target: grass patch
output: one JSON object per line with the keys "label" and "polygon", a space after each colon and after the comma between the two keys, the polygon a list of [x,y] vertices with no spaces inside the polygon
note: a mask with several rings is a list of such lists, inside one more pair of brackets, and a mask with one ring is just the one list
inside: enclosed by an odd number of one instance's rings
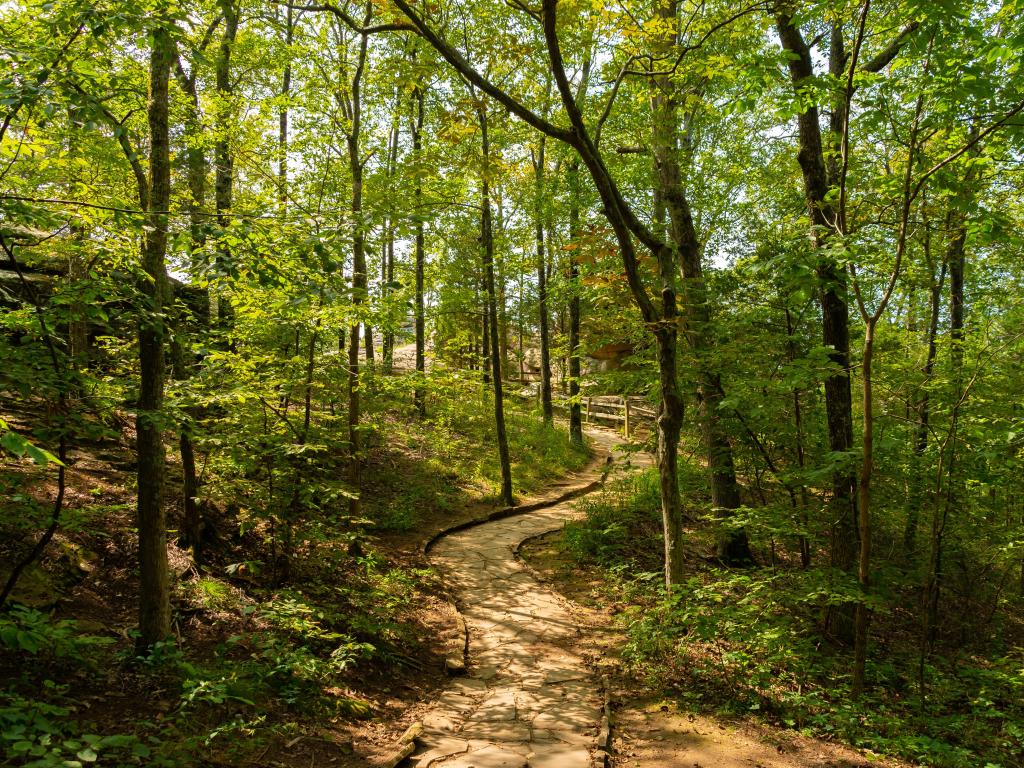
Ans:
{"label": "grass patch", "polygon": [[[500,488],[500,468],[494,434],[493,401],[478,380],[463,376],[443,374],[443,385],[436,382],[428,403],[428,417],[422,421],[409,412],[409,383],[403,379],[376,393],[375,412],[381,415],[374,427],[379,441],[374,460],[381,481],[364,494],[364,507],[376,531],[413,531],[426,519],[451,512],[473,500],[497,501]],[[512,463],[513,489],[517,498],[541,492],[548,484],[586,466],[591,452],[572,444],[565,425],[546,425],[533,405],[511,397],[506,400],[506,426]]]}

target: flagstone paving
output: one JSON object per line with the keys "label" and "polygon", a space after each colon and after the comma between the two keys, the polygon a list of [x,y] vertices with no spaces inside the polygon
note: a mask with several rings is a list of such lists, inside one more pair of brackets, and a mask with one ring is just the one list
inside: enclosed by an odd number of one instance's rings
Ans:
{"label": "flagstone paving", "polygon": [[[431,559],[450,584],[456,585],[457,602],[469,629],[468,676],[456,678],[424,720],[421,751],[410,760],[418,768],[590,768],[603,713],[603,692],[574,648],[581,632],[564,600],[538,582],[514,555],[513,548],[525,539],[559,528],[575,514],[570,501],[500,520],[486,523],[443,537],[431,551]],[[605,450],[613,449],[617,441],[611,433],[595,430],[589,435]],[[624,464],[616,454],[615,468]],[[580,479],[593,480],[600,473]]]}

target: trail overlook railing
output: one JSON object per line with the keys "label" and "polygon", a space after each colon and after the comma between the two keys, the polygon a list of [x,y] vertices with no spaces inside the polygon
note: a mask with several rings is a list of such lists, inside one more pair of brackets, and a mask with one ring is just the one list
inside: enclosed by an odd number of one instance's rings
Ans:
{"label": "trail overlook railing", "polygon": [[[584,423],[594,423],[621,429],[627,438],[631,437],[638,428],[653,426],[658,413],[643,399],[636,396],[606,395],[581,395],[581,401]],[[533,399],[540,403],[540,386],[538,382],[511,380],[504,382],[506,391],[524,400]],[[552,391],[553,407],[567,414],[571,398],[559,392]]]}

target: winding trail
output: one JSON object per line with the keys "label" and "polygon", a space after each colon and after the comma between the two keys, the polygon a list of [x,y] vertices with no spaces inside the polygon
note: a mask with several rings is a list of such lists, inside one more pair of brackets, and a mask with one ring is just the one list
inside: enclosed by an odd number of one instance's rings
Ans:
{"label": "winding trail", "polygon": [[[516,546],[527,539],[559,528],[575,514],[570,501],[478,525],[444,536],[431,551],[431,558],[450,584],[456,585],[457,604],[468,626],[469,676],[457,678],[424,719],[423,748],[410,761],[419,768],[589,768],[595,758],[603,762],[603,754],[592,757],[601,725],[604,701],[601,687],[573,647],[581,632],[563,598],[541,585],[513,554]],[[611,433],[595,430],[587,432],[598,448],[612,453],[620,441]],[[602,475],[599,469],[577,479],[584,483]]]}

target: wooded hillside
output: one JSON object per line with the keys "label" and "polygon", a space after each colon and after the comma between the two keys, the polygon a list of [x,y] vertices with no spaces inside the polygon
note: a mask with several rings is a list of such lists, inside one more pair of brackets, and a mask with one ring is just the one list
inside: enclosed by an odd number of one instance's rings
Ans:
{"label": "wooded hillside", "polygon": [[[1024,4],[1019,0],[758,0],[751,2],[532,0],[326,2],[17,0],[0,8],[0,531],[0,749],[12,766],[308,764],[319,752],[288,755],[292,738],[371,714],[394,726],[410,703],[431,697],[453,585],[427,563],[421,544],[446,526],[550,492],[552,483],[589,463],[585,422],[616,428],[655,464],[587,496],[556,547],[597,585],[591,598],[616,610],[627,675],[699,711],[727,711],[931,766],[1024,766]],[[359,765],[340,736],[323,753]],[[90,704],[89,688],[126,694]]]}

